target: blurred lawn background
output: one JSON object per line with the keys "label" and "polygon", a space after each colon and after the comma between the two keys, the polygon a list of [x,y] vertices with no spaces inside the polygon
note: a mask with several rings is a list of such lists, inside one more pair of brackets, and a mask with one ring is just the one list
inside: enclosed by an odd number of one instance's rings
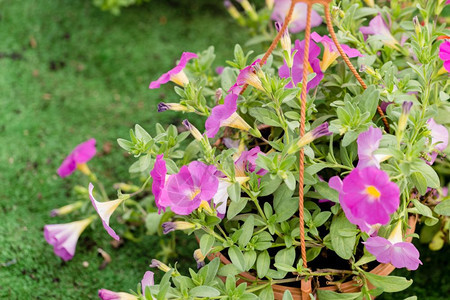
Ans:
{"label": "blurred lawn background", "polygon": [[[244,30],[236,26],[222,6],[222,1],[152,1],[145,5],[124,9],[118,17],[101,11],[88,0],[48,0],[34,1],[0,0],[0,287],[0,299],[97,299],[97,289],[104,288],[119,291],[135,289],[151,260],[159,250],[158,237],[147,236],[139,245],[128,241],[118,250],[109,245],[111,240],[98,222],[95,230],[87,229],[80,239],[74,259],[65,264],[53,254],[52,247],[44,241],[42,231],[44,224],[69,222],[74,220],[72,216],[49,218],[50,210],[75,201],[71,188],[76,184],[87,186],[88,181],[78,172],[63,180],[56,175],[56,168],[75,145],[92,137],[96,138],[99,155],[90,163],[90,167],[103,179],[110,194],[114,195],[113,182],[129,180],[128,167],[135,159],[125,156],[115,141],[118,137],[128,138],[128,130],[137,122],[152,134],[156,122],[180,124],[180,115],[169,112],[157,114],[156,104],[165,98],[167,102],[177,102],[172,83],[157,90],[148,90],[148,83],[172,67],[183,51],[199,52],[214,44],[216,50],[216,65],[225,65],[225,60],[231,58],[234,43],[244,44],[247,37]],[[433,253],[422,247],[423,266],[414,274],[416,281],[408,291],[379,299],[402,299],[410,295],[416,295],[425,299],[447,299],[440,296],[450,294],[449,276],[445,268],[450,252],[447,245],[441,252]],[[196,267],[191,257],[196,242],[184,238],[179,241],[181,268]],[[112,262],[103,270],[98,269],[103,260],[97,253],[98,246],[104,249],[112,256]],[[406,270],[396,273],[410,276]],[[85,261],[89,263],[88,267],[82,266]]]}

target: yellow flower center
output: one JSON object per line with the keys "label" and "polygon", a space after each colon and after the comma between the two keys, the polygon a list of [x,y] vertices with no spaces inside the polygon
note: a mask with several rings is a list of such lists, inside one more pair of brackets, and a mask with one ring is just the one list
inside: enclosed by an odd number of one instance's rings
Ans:
{"label": "yellow flower center", "polygon": [[191,202],[201,191],[199,188],[197,188],[191,193],[190,198]]}
{"label": "yellow flower center", "polygon": [[366,189],[367,194],[375,198],[379,198],[381,195],[381,194],[377,188],[373,186],[368,186]]}

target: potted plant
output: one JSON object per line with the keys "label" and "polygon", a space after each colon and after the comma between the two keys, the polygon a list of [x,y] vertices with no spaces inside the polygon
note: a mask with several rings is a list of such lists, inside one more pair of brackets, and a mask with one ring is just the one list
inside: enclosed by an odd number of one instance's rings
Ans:
{"label": "potted plant", "polygon": [[[153,137],[137,124],[129,140],[119,139],[119,145],[138,159],[129,170],[145,176],[142,187],[126,194],[119,191],[117,200],[101,202],[93,187],[103,188],[95,182],[89,186],[90,199],[109,234],[115,238],[120,238],[109,225],[109,218],[116,208],[151,186],[155,206],[149,214],[154,227],[161,223],[164,234],[177,230],[196,235],[200,247],[193,253],[199,269],[183,276],[176,268],[153,259],[151,266],[166,272],[159,284],[154,285],[152,272],[147,272],[141,284],[143,289],[132,295],[100,290],[102,300],[115,295],[121,299],[223,299],[341,299],[339,293],[346,292],[345,299],[368,299],[384,292],[397,292],[413,283],[405,278],[387,275],[395,268],[417,269],[422,262],[418,251],[412,243],[417,218],[429,225],[438,222],[439,215],[449,215],[449,202],[442,198],[442,181],[432,166],[438,164],[448,145],[447,113],[449,109],[448,76],[449,42],[437,39],[448,34],[435,18],[444,8],[444,1],[420,3],[403,9],[395,2],[382,9],[366,0],[368,7],[357,1],[341,1],[331,15],[328,1],[276,1],[259,13],[247,0],[240,0],[249,21],[257,22],[267,9],[273,9],[273,19],[282,16],[283,22],[275,25],[278,31],[266,53],[255,56],[236,45],[233,59],[215,74],[211,67],[214,60],[213,47],[199,54],[184,52],[176,66],[150,83],[151,90],[172,81],[180,101],[158,104],[158,111],[172,110],[191,113],[182,123],[187,130],[179,134],[174,125],[166,129],[157,124],[157,135]],[[292,40],[287,28],[298,29],[296,9],[304,12],[304,40]],[[227,9],[242,23],[246,20],[231,2],[226,2]],[[310,31],[326,19],[329,36]],[[205,133],[193,126],[201,116],[205,121]],[[322,16],[314,10],[317,3],[324,6]],[[91,218],[78,226],[84,228],[91,222]],[[433,199],[432,212],[426,199]],[[186,144],[189,133],[194,139]],[[353,65],[359,65],[361,77]],[[339,30],[334,32],[332,20]]]}

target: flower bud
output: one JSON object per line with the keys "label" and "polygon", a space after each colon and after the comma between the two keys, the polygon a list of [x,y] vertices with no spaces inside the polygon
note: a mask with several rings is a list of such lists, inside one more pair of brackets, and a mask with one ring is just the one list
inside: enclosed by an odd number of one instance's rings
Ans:
{"label": "flower bud", "polygon": [[365,3],[370,7],[374,7],[374,0],[364,0]]}
{"label": "flower bud", "polygon": [[326,135],[330,135],[332,134],[328,129],[328,122],[325,122],[307,133],[295,144],[288,150],[288,154],[290,154],[294,153],[303,147],[310,143],[316,139]]}
{"label": "flower bud", "polygon": [[410,112],[413,102],[409,101],[405,101],[402,105],[402,112],[399,118],[398,125],[398,132],[402,132],[405,130]]}
{"label": "flower bud", "polygon": [[250,19],[254,21],[258,20],[258,16],[252,5],[250,4],[248,0],[237,0],[243,8],[247,13],[249,15]]}
{"label": "flower bud", "polygon": [[82,207],[83,203],[83,201],[78,201],[71,204],[55,209],[54,209],[50,212],[50,216],[53,217],[57,216],[66,215],[72,212],[77,210]]}
{"label": "flower bud", "polygon": [[171,268],[165,264],[158,260],[154,259],[152,259],[151,263],[148,267],[157,268],[164,272],[167,272],[171,270]]}
{"label": "flower bud", "polygon": [[218,88],[215,93],[215,99],[217,103],[222,99],[223,94],[223,90],[220,88]]}
{"label": "flower bud", "polygon": [[[280,43],[283,50],[287,51],[288,54],[291,55],[291,50],[292,44],[288,28],[286,28],[280,40]],[[279,23],[280,22],[275,22],[275,27],[278,32],[282,29],[283,24]]]}
{"label": "flower bud", "polygon": [[201,141],[203,140],[203,136],[198,129],[194,126],[186,119],[182,121],[182,124],[189,130],[192,135],[196,140]]}
{"label": "flower bud", "polygon": [[229,0],[225,0],[224,3],[224,5],[227,10],[232,17],[237,20],[242,19],[242,16],[233,4]]}
{"label": "flower bud", "polygon": [[266,5],[270,11],[271,9],[272,11],[274,4],[274,0],[266,0],[265,3],[266,1]]}
{"label": "flower bud", "polygon": [[185,230],[194,229],[196,228],[195,224],[189,222],[181,221],[176,221],[174,222],[166,222],[162,224],[163,229],[163,233],[166,234],[175,230]]}
{"label": "flower bud", "polygon": [[418,36],[421,32],[421,25],[417,16],[414,16],[412,21],[413,21],[415,31]]}
{"label": "flower bud", "polygon": [[167,110],[178,111],[188,111],[187,107],[178,103],[168,103],[160,102],[158,105],[158,112],[162,112]]}
{"label": "flower bud", "polygon": [[193,256],[197,263],[197,268],[199,269],[206,265],[205,264],[204,259],[205,261],[205,256],[202,254],[201,249],[197,249],[196,251],[195,249]]}

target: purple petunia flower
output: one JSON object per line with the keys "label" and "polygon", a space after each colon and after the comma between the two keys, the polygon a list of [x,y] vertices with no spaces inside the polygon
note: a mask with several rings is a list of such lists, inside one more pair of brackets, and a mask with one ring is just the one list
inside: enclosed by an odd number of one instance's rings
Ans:
{"label": "purple petunia flower", "polygon": [[[320,66],[320,60],[317,58],[320,53],[320,47],[313,42],[310,42],[310,50],[308,59],[309,61],[309,65],[305,67],[308,69],[308,73],[316,73],[315,77],[307,83],[307,88],[308,90],[317,86],[324,76]],[[295,45],[293,51],[297,50],[297,53],[294,55],[292,71],[292,80],[295,85],[302,81],[303,73],[303,56],[305,43],[304,39],[303,41],[296,40]],[[279,76],[282,78],[288,78],[291,76],[289,67],[285,61],[284,65],[280,67],[279,72]],[[288,88],[292,88],[293,86],[292,82],[290,82],[285,86]]]}
{"label": "purple petunia flower", "polygon": [[159,154],[161,155],[157,155],[154,165],[154,166],[150,174],[153,180],[152,187],[152,192],[155,198],[155,203],[159,210],[160,213],[163,208],[160,203],[160,199],[162,191],[165,185],[167,175],[167,171],[166,164],[163,158],[163,154]]}
{"label": "purple petunia flower", "polygon": [[241,88],[235,86],[231,92],[225,97],[224,104],[217,105],[211,110],[211,114],[207,119],[205,123],[206,134],[208,138],[212,138],[216,135],[220,128],[226,126],[244,130],[247,131],[251,128],[236,112],[237,108],[237,101]]}
{"label": "purple petunia flower", "polygon": [[222,66],[217,66],[215,70],[218,75],[221,75],[223,73],[224,67]]}
{"label": "purple petunia flower", "polygon": [[[339,51],[334,43],[327,35],[321,36],[314,31],[311,35],[311,39],[317,43],[321,43],[324,47],[324,51],[323,58],[321,64],[321,70],[324,72],[340,55]],[[341,44],[342,48],[348,57],[352,58],[357,56],[362,57],[363,55],[356,49],[352,48],[345,44]]]}
{"label": "purple petunia flower", "polygon": [[430,118],[427,122],[428,127],[431,132],[431,145],[435,145],[434,149],[438,151],[434,151],[430,154],[431,160],[429,163],[430,165],[433,164],[437,157],[438,153],[438,152],[442,152],[447,148],[448,144],[449,136],[448,131],[446,127],[435,122],[434,118]]}
{"label": "purple petunia flower", "polygon": [[380,39],[385,45],[396,48],[398,43],[397,41],[392,35],[388,26],[384,20],[381,15],[378,15],[372,19],[369,23],[369,26],[364,26],[360,27],[360,31],[365,35],[373,35]]}
{"label": "purple petunia flower", "polygon": [[450,42],[449,40],[445,40],[440,46],[439,49],[439,57],[444,63],[444,67],[447,72],[450,72]]}
{"label": "purple petunia flower", "polygon": [[358,163],[357,168],[375,167],[380,168],[380,162],[381,162],[390,157],[382,154],[373,154],[378,149],[380,142],[382,138],[382,133],[380,129],[371,126],[367,131],[360,133],[357,139],[358,149],[358,155],[359,159]]}
{"label": "purple petunia flower", "polygon": [[154,273],[150,271],[146,271],[144,275],[142,281],[141,279],[142,294],[144,297],[145,299],[145,290],[147,286],[153,286],[154,284]]}
{"label": "purple petunia flower", "polygon": [[[294,8],[292,18],[289,27],[290,32],[295,33],[302,31],[306,28],[307,10],[307,4],[303,3],[297,3]],[[289,10],[291,4],[291,0],[275,0],[274,8],[271,17],[271,19],[280,23],[284,23],[285,18]],[[311,27],[317,27],[322,23],[322,19],[318,13],[314,10],[312,10],[311,15]]]}
{"label": "purple petunia flower", "polygon": [[58,169],[57,172],[60,177],[64,177],[68,176],[74,172],[77,168],[87,175],[89,175],[89,170],[85,164],[95,156],[96,152],[96,140],[93,138],[76,146],[74,150],[68,155]]}
{"label": "purple petunia flower", "polygon": [[74,256],[78,239],[81,234],[85,229],[92,221],[92,218],[88,218],[82,220],[64,224],[52,224],[44,226],[44,237],[47,242],[54,247],[54,253],[65,261],[71,260]]}
{"label": "purple petunia flower", "polygon": [[348,220],[352,223],[358,225],[362,231],[368,232],[371,225],[380,224],[384,225],[388,223],[390,219],[390,215],[398,209],[400,201],[400,191],[397,185],[389,180],[388,176],[385,172],[374,167],[368,167],[363,169],[357,168],[353,169],[342,182],[338,176],[330,178],[329,186],[339,192],[339,197],[340,203]]}
{"label": "purple petunia flower", "polygon": [[139,299],[135,296],[131,294],[122,292],[116,292],[105,289],[101,289],[98,291],[98,295],[100,299],[105,300],[137,300]]}
{"label": "purple petunia flower", "polygon": [[201,206],[202,201],[208,202],[213,198],[217,191],[219,182],[217,177],[213,174],[218,170],[212,165],[205,165],[203,162],[193,161],[189,165],[181,167],[179,173],[170,175],[161,193],[160,200],[160,205],[163,207],[170,207],[173,212],[180,215],[187,215]]}
{"label": "purple petunia flower", "polygon": [[[265,154],[260,150],[259,146],[257,146],[248,151],[243,151],[240,156],[235,162],[236,177],[247,177],[246,173],[251,173],[255,172],[257,166],[256,164],[256,160],[260,154],[263,155]],[[264,169],[260,169],[256,174],[263,176],[268,172]]]}
{"label": "purple petunia flower", "polygon": [[368,252],[374,255],[379,262],[384,263],[390,263],[397,268],[403,268],[405,267],[410,270],[416,270],[421,262],[419,258],[420,254],[419,252],[413,244],[409,242],[403,242],[401,228],[401,221],[396,226],[388,239],[379,236],[373,237],[369,237],[366,242],[363,242]]}
{"label": "purple petunia flower", "polygon": [[93,190],[94,186],[91,182],[89,185],[89,196],[92,204],[100,217],[102,221],[103,226],[110,236],[116,240],[120,240],[120,238],[115,232],[109,225],[109,221],[111,216],[117,208],[125,199],[120,199],[104,202],[97,202],[93,195]]}
{"label": "purple petunia flower", "polygon": [[171,81],[181,86],[186,85],[189,81],[183,69],[185,68],[188,61],[194,58],[198,58],[197,54],[189,52],[183,52],[183,53],[177,65],[172,69],[160,76],[156,81],[152,81],[149,86],[150,89],[154,89],[159,88],[161,84],[164,84]]}

